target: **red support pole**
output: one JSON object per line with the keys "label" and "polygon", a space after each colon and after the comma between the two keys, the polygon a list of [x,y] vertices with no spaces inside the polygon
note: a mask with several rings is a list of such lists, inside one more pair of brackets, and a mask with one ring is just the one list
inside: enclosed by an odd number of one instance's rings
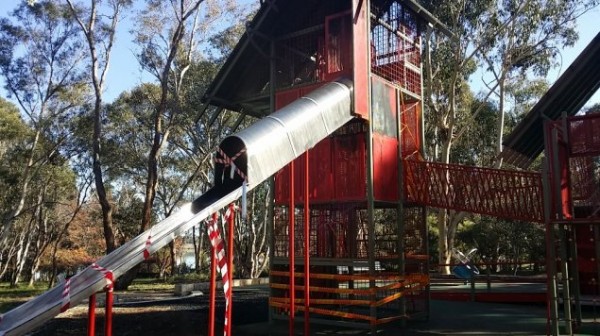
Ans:
{"label": "red support pole", "polygon": [[113,296],[113,277],[112,273],[108,273],[107,276],[110,281],[110,285],[108,287],[106,291],[105,314],[105,336],[112,336],[112,322]]}
{"label": "red support pole", "polygon": [[294,326],[295,304],[295,217],[295,202],[294,173],[294,160],[290,164],[290,169],[289,190],[290,194],[289,203],[289,248],[288,252],[289,258],[289,298],[290,302],[289,317],[289,335],[294,335]]}
{"label": "red support pole", "polygon": [[[210,336],[215,336],[215,319],[216,297],[216,268],[217,264],[216,255],[216,250],[211,247],[211,265],[210,276],[209,299],[209,318],[208,325],[209,329],[208,334]],[[213,221],[217,222],[217,215],[215,212],[213,215]]]}
{"label": "red support pole", "polygon": [[95,334],[95,321],[96,315],[95,317],[96,300],[96,296],[97,295],[93,294],[89,297],[88,312],[88,336],[94,336]]}
{"label": "red support pole", "polygon": [[310,293],[309,289],[310,283],[310,219],[309,196],[309,152],[306,150],[305,157],[305,171],[304,206],[304,278],[304,302],[305,306],[304,313],[304,335],[310,335],[310,326],[309,322],[310,316],[309,310],[310,306]]}
{"label": "red support pole", "polygon": [[[229,282],[230,286],[233,286],[233,245],[234,241],[233,236],[234,230],[235,210],[234,205],[232,202],[229,206],[230,214],[228,221],[228,245],[227,243],[228,251],[228,272]],[[232,320],[233,293],[231,288],[231,294],[227,319],[227,335],[231,336]]]}

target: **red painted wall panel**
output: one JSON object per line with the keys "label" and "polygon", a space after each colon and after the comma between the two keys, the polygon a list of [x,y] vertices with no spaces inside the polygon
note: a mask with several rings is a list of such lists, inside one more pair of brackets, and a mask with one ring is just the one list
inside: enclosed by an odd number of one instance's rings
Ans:
{"label": "red painted wall panel", "polygon": [[369,20],[368,20],[370,4],[370,0],[352,0],[353,39],[353,68],[354,90],[354,113],[365,119],[369,119],[370,98],[369,85],[370,57],[367,56],[370,49],[369,37],[370,35],[368,26]]}
{"label": "red painted wall panel", "polygon": [[332,138],[328,137],[322,141],[309,152],[310,178],[310,188],[309,193],[311,201],[326,202],[334,198],[332,159]]}
{"label": "red painted wall panel", "polygon": [[335,197],[335,201],[347,201],[364,200],[366,197],[366,155],[365,136],[362,134],[353,134],[335,137],[333,140],[334,145],[333,147],[334,151],[333,155],[334,159],[333,165],[334,169]]}
{"label": "red painted wall panel", "polygon": [[374,194],[376,200],[385,201],[396,201],[399,199],[398,194],[398,141],[394,138],[381,135],[375,134],[373,138],[373,151],[374,167],[373,171],[374,185]]}

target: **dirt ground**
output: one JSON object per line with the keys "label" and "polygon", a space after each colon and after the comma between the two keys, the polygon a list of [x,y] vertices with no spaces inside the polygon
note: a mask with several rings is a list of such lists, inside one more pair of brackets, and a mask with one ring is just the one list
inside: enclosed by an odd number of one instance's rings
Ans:
{"label": "dirt ground", "polygon": [[[134,335],[156,336],[161,335],[168,335],[189,336],[207,335],[208,295],[203,295],[180,298],[175,297],[169,292],[116,292],[113,313],[113,334],[117,336]],[[233,311],[233,334],[238,335],[244,334],[235,328],[245,324],[262,322],[268,320],[268,291],[265,286],[260,288],[249,287],[234,290]],[[62,335],[87,335],[87,302],[71,309],[50,321],[31,335],[39,336]],[[102,295],[98,295],[98,305],[101,307],[96,309],[96,335],[104,335],[104,307]],[[221,294],[217,300],[216,323],[217,328],[216,335],[222,335],[224,308],[224,300]]]}

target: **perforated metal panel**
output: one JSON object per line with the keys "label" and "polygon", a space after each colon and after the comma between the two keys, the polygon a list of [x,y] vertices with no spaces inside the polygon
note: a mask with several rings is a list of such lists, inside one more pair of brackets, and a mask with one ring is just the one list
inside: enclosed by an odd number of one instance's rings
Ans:
{"label": "perforated metal panel", "polygon": [[543,222],[544,217],[542,200],[543,196],[541,177],[539,173],[518,171],[513,171],[419,161],[415,160],[405,160],[405,193],[407,201],[418,204],[496,216],[502,218],[514,219],[537,222]]}

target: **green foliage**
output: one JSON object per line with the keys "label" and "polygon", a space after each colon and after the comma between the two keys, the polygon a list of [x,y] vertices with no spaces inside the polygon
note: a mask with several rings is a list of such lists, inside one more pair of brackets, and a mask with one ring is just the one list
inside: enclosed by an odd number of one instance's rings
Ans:
{"label": "green foliage", "polygon": [[[455,141],[453,150],[451,156],[451,161],[462,164],[480,166],[490,166],[493,162],[495,158],[495,154],[493,146],[495,142],[494,131],[496,127],[498,112],[497,106],[491,102],[485,102],[475,98],[475,102],[471,106],[471,114],[466,113],[461,116],[461,123],[471,125],[465,128],[464,133]],[[478,109],[478,113],[473,113]]]}
{"label": "green foliage", "polygon": [[[600,2],[596,0],[576,1],[510,0],[502,1],[484,0],[478,1],[458,0],[422,1],[421,3],[446,25],[454,33],[454,37],[447,37],[433,27],[425,31],[424,76],[424,95],[426,126],[427,152],[429,159],[446,163],[452,162],[499,167],[503,162],[498,159],[506,129],[510,130],[546,89],[545,75],[556,63],[558,54],[563,47],[572,45],[577,39],[575,25],[577,17]],[[440,210],[438,219],[440,263],[448,262],[457,226],[464,218],[463,214]],[[468,85],[478,67],[482,69],[486,88],[474,98]],[[510,118],[505,119],[506,112]]]}
{"label": "green foliage", "polygon": [[0,154],[7,149],[6,147],[11,142],[17,142],[25,138],[28,134],[30,130],[28,126],[25,124],[20,115],[19,109],[12,103],[0,97]]}
{"label": "green foliage", "polygon": [[0,19],[0,71],[5,80],[6,90],[17,98],[22,108],[34,122],[39,123],[44,109],[43,105],[48,104],[49,100],[63,92],[69,91],[73,85],[82,81],[81,74],[73,67],[81,56],[82,45],[77,36],[77,30],[66,6],[52,1],[41,1],[32,6],[23,3],[12,14],[13,21],[7,18]]}
{"label": "green foliage", "polygon": [[[522,262],[536,262],[545,260],[545,232],[543,227],[538,224],[516,221],[509,221],[483,216],[474,220],[473,224],[462,228],[457,234],[457,238],[458,242],[456,246],[459,250],[467,250],[474,247],[478,249],[476,258],[483,261],[492,262],[502,261],[515,263]],[[514,270],[516,266],[510,266]]]}

